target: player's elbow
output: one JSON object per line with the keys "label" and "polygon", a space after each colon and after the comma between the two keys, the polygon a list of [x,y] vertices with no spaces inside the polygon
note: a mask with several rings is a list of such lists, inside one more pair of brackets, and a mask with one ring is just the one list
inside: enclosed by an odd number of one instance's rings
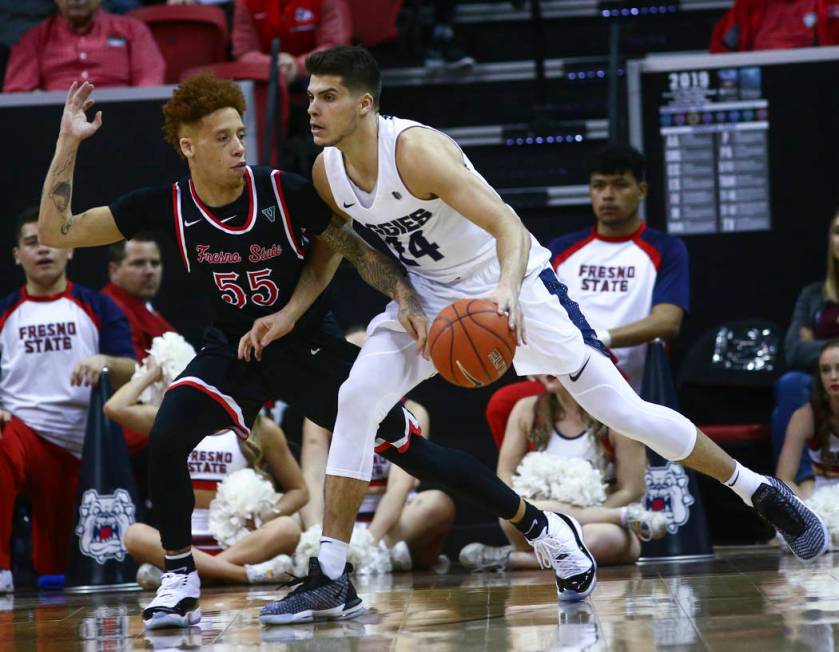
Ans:
{"label": "player's elbow", "polygon": [[38,240],[40,244],[50,247],[61,248],[62,244],[59,240],[58,235],[54,230],[49,228],[44,225],[39,216],[39,220],[37,224]]}

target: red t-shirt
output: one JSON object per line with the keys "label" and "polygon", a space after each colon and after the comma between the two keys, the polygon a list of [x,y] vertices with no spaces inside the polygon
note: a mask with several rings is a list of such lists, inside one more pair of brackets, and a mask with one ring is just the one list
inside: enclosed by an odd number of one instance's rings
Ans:
{"label": "red t-shirt", "polygon": [[757,29],[754,37],[753,50],[783,49],[815,46],[817,42],[816,27],[817,23],[816,0],[768,0],[764,17]]}
{"label": "red t-shirt", "polygon": [[236,0],[232,39],[233,55],[236,60],[267,64],[273,37],[281,38],[281,51],[295,56],[298,76],[305,76],[305,59],[314,52],[340,45],[348,45],[350,41],[351,22],[348,10],[343,0]]}
{"label": "red t-shirt", "polygon": [[96,14],[91,29],[82,35],[74,32],[66,19],[59,14],[49,18],[27,32],[11,50],[3,88],[3,92],[25,92],[37,90],[67,90],[73,81],[88,81],[100,87],[139,86],[161,85],[164,81],[165,62],[147,26],[135,18],[110,14],[100,9]]}
{"label": "red t-shirt", "polygon": [[120,307],[127,317],[132,337],[132,343],[135,349],[137,360],[140,361],[146,357],[151,346],[153,338],[175,329],[168,321],[148,304],[130,294],[121,287],[109,282],[101,292],[111,298]]}

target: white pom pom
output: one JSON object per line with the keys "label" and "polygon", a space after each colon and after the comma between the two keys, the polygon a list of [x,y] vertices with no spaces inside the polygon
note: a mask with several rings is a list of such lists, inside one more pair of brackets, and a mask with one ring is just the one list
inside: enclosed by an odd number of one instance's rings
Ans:
{"label": "white pom pom", "polygon": [[839,549],[839,481],[834,484],[817,489],[811,497],[805,501],[807,505],[819,514],[824,520],[830,533],[831,539],[831,550]]}
{"label": "white pom pom", "polygon": [[213,537],[225,548],[229,547],[249,533],[248,522],[252,522],[257,529],[272,515],[277,513],[275,506],[280,496],[268,480],[251,469],[247,468],[231,473],[218,485],[216,495],[209,507],[209,530]]}
{"label": "white pom pom", "polygon": [[583,507],[601,504],[606,500],[605,488],[600,471],[595,468],[585,459],[560,457],[543,452],[531,452],[524,457],[512,479],[513,489],[520,495],[526,498],[536,500],[553,500],[572,504]]}
{"label": "white pom pom", "polygon": [[[182,336],[174,332],[166,332],[161,336],[155,337],[152,342],[148,357],[161,367],[163,378],[146,388],[139,398],[142,403],[149,405],[160,405],[166,389],[185,368],[195,355],[195,350]],[[135,371],[134,377],[147,370],[148,366],[144,359],[144,364]]]}
{"label": "white pom pom", "polygon": [[[354,528],[349,547],[347,561],[353,565],[355,574],[367,574],[371,575],[389,573],[392,569],[389,552],[383,540],[374,545],[372,536],[365,526],[357,524]],[[307,574],[309,558],[318,556],[322,529],[320,525],[314,525],[302,533],[293,557],[293,571],[296,576],[303,576]]]}

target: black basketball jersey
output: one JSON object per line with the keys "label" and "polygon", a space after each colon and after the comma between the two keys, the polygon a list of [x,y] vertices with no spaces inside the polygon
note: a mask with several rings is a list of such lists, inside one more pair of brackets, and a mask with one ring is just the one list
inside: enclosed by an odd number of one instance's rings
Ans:
{"label": "black basketball jersey", "polygon": [[[287,303],[297,284],[304,260],[306,247],[304,230],[317,234],[323,231],[330,219],[330,211],[318,197],[310,183],[301,177],[266,167],[244,167],[245,188],[241,197],[227,206],[215,208],[207,207],[198,196],[191,178],[185,177],[168,187],[137,191],[119,199],[110,206],[119,229],[128,238],[140,231],[152,228],[161,228],[175,239],[183,264],[191,277],[196,277],[214,304],[214,324],[232,336],[238,336],[250,328],[256,318],[276,312]],[[297,325],[302,327],[323,315],[324,309],[320,300]],[[161,201],[164,192],[168,195],[167,210],[162,210]]]}

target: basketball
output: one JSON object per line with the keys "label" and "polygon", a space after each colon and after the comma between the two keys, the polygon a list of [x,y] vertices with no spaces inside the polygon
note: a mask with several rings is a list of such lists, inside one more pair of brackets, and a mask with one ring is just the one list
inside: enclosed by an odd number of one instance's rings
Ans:
{"label": "basketball", "polygon": [[479,299],[461,299],[449,305],[438,314],[429,331],[429,349],[432,360],[441,376],[454,385],[469,388],[483,387],[496,381],[508,370],[514,356],[516,345],[515,332],[509,329],[507,316],[497,314],[497,305],[490,301]]}

